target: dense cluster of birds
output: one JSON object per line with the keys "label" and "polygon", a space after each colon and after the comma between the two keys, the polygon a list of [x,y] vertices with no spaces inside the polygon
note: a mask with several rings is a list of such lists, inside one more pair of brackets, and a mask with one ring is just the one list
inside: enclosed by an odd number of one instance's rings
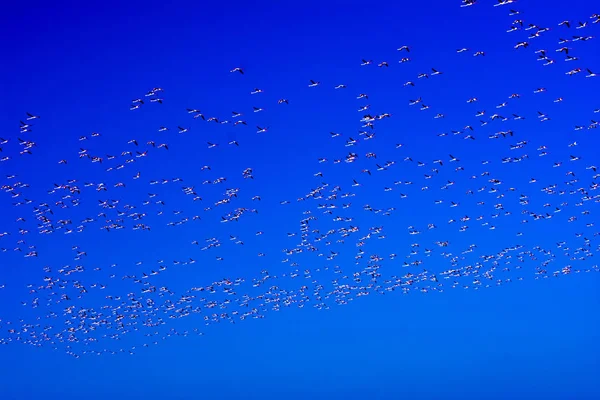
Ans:
{"label": "dense cluster of birds", "polygon": [[[165,178],[145,160],[183,150],[172,140],[192,134],[197,124],[223,125],[232,129],[249,129],[262,136],[280,134],[259,119],[266,111],[260,105],[215,117],[189,107],[179,123],[157,127],[154,139],[143,137],[128,138],[111,155],[93,151],[95,141],[102,141],[102,134],[94,132],[78,137],[77,152],[56,161],[67,175],[78,176],[89,168],[96,168],[89,178],[70,178],[41,189],[32,187],[17,174],[3,176],[2,189],[12,206],[10,228],[0,233],[0,251],[27,259],[20,261],[37,282],[16,282],[4,268],[0,276],[0,292],[21,290],[10,285],[25,285],[29,297],[20,299],[23,317],[14,321],[0,317],[0,344],[16,343],[59,349],[71,355],[135,353],[136,348],[155,345],[170,336],[200,335],[212,324],[262,318],[269,312],[291,307],[328,309],[334,305],[345,305],[361,296],[399,292],[439,293],[454,289],[479,290],[526,279],[547,279],[575,273],[599,272],[592,256],[600,249],[593,214],[599,202],[600,172],[593,161],[580,156],[578,150],[600,123],[600,109],[590,109],[590,120],[573,123],[573,138],[564,149],[556,149],[518,130],[522,120],[552,121],[549,113],[518,108],[521,97],[550,95],[545,87],[530,87],[526,92],[502,94],[488,113],[476,97],[458,99],[472,114],[461,126],[432,134],[432,141],[445,141],[447,156],[438,159],[398,142],[389,150],[370,144],[386,134],[386,120],[394,119],[393,110],[371,111],[369,93],[349,93],[351,85],[333,81],[331,88],[355,99],[359,128],[355,136],[325,131],[323,141],[331,141],[338,152],[330,157],[324,154],[315,161],[314,186],[302,190],[296,198],[273,198],[279,191],[252,166],[244,167],[237,176],[221,176],[222,165],[197,166],[192,175]],[[522,21],[519,10],[509,9],[509,15],[517,18],[506,32],[526,32],[511,51],[531,51],[532,58],[564,75],[574,76],[572,85],[595,82],[600,67],[577,64],[595,26],[600,27],[600,14],[583,17],[581,21],[558,21],[551,31],[560,34],[555,49],[547,50],[536,45],[551,29]],[[154,236],[180,239],[176,230],[191,225],[195,238],[178,245],[178,256],[173,260],[119,262],[125,257],[107,247],[113,234],[134,244]],[[0,139],[4,149],[1,167],[20,157],[35,157],[38,150],[35,133],[49,117],[25,113],[16,138]],[[130,109],[134,114],[167,102],[168,89],[155,87],[131,101]],[[404,110],[409,113],[417,109],[441,121],[446,115],[416,93]],[[281,207],[295,207],[284,216],[299,214],[296,231],[286,231],[268,216]],[[441,65],[418,74],[403,84],[417,92],[421,82],[446,78]],[[398,63],[409,63],[420,50],[404,44],[397,48]],[[69,263],[46,266],[45,256],[59,257],[61,245],[69,247]],[[231,258],[249,267],[242,276],[231,276],[223,265]],[[362,59],[355,68],[393,68],[393,62]],[[459,48],[457,57],[486,57],[485,49]],[[251,72],[239,67],[230,69],[230,77],[248,83]],[[248,94],[260,104],[265,91],[251,83]],[[141,344],[122,347],[120,340],[127,335],[141,336]],[[476,154],[459,151],[463,142],[479,146]],[[294,99],[279,97],[277,107],[294,107]],[[244,152],[243,139],[231,139],[226,144]],[[223,151],[217,139],[209,139],[205,147]],[[307,79],[307,91],[327,84]],[[564,101],[559,94],[547,100],[547,105]],[[496,6],[510,6],[513,0],[498,0]],[[462,7],[476,5],[476,0],[462,0]],[[272,252],[277,243],[284,243],[280,252]],[[397,252],[385,255],[381,250],[392,248]],[[490,158],[471,161],[490,153]],[[257,164],[264,155],[254,155]],[[139,233],[119,234],[133,229]]]}

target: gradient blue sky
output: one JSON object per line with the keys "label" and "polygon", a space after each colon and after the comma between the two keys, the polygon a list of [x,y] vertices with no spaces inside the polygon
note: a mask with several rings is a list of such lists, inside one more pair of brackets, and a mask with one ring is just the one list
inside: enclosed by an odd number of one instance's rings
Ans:
{"label": "gradient blue sky", "polygon": [[[465,165],[480,172],[482,159],[496,160],[487,169],[539,202],[547,201],[527,184],[531,176],[548,183],[567,179],[550,166],[576,152],[587,165],[597,162],[599,141],[591,129],[576,137],[572,126],[597,118],[599,80],[565,76],[569,63],[543,68],[532,48],[517,52],[513,47],[524,35],[504,32],[516,18],[552,28],[542,42],[554,59],[560,20],[586,20],[599,8],[591,1],[519,1],[510,6],[492,7],[493,2],[480,0],[475,7],[459,8],[460,1],[358,3],[354,1],[164,3],[156,1],[4,4],[0,17],[1,55],[0,136],[16,141],[18,123],[27,111],[42,116],[28,137],[39,144],[29,159],[12,153],[11,164],[0,165],[2,175],[15,173],[31,186],[27,195],[41,200],[53,183],[75,178],[84,181],[128,182],[124,201],[138,202],[156,189],[171,207],[192,215],[202,212],[177,190],[146,188],[148,179],[182,177],[187,182],[227,176],[229,186],[239,186],[250,208],[249,196],[261,194],[260,213],[238,223],[221,224],[203,216],[203,223],[168,229],[161,219],[152,235],[137,231],[103,232],[95,228],[75,239],[69,235],[27,236],[27,242],[38,245],[39,261],[10,253],[0,254],[1,320],[33,319],[38,315],[18,304],[28,296],[26,286],[43,278],[42,266],[73,264],[71,246],[75,243],[88,252],[86,266],[119,264],[125,274],[135,261],[198,259],[196,266],[173,270],[157,284],[180,290],[226,277],[255,278],[265,266],[279,275],[290,268],[279,263],[282,248],[294,246],[284,232],[296,232],[305,205],[294,202],[323,180],[351,191],[352,178],[361,181],[364,198],[376,206],[399,208],[392,221],[366,214],[358,197],[353,215],[360,226],[385,225],[388,238],[372,248],[382,254],[397,252],[401,263],[414,238],[406,235],[406,225],[434,223],[461,249],[476,241],[482,254],[496,252],[514,243],[551,248],[584,227],[556,219],[521,227],[524,237],[513,236],[519,221],[498,222],[496,232],[475,229],[466,237],[445,226],[451,212],[424,206],[415,187],[407,203],[371,190],[402,180],[421,180],[423,171],[401,164],[404,157],[427,161],[457,155]],[[0,399],[144,398],[149,399],[291,399],[504,398],[595,399],[600,397],[599,275],[591,272],[534,281],[532,273],[524,281],[478,291],[457,289],[425,294],[371,296],[325,311],[291,308],[267,314],[264,319],[204,327],[201,320],[177,322],[177,330],[201,327],[204,336],[174,337],[142,350],[143,337],[123,338],[123,348],[137,346],[136,356],[114,355],[70,357],[63,352],[11,343],[0,348]],[[369,93],[371,108],[394,114],[371,143],[361,143],[358,152],[377,151],[379,161],[395,160],[401,169],[369,179],[356,168],[317,163],[317,157],[343,158],[349,149],[329,138],[329,130],[355,137],[359,93]],[[132,182],[133,168],[108,179],[101,165],[65,169],[55,163],[64,157],[77,166],[78,136],[101,131],[102,141],[95,145],[95,153],[121,153],[131,138],[169,143],[171,149],[139,163],[144,179]],[[511,121],[517,134],[513,141],[528,140],[531,163],[506,166],[497,161],[513,155],[506,144],[486,140],[473,113],[485,107],[489,113],[515,91],[524,96],[510,111],[527,116],[526,121]],[[243,111],[250,125],[240,129],[202,124],[189,118],[186,107],[228,119],[232,110]],[[220,253],[202,254],[188,243],[213,236],[226,238],[231,233],[245,238],[243,251],[225,242]],[[573,45],[583,67],[600,71],[600,49],[597,39]],[[157,86],[164,88],[165,104],[129,111],[129,102]],[[434,135],[468,124],[476,126],[477,142]],[[1,231],[19,216],[10,195],[2,197]],[[447,117],[441,121],[406,104],[418,96]],[[444,73],[406,89],[402,84],[433,67]],[[73,210],[74,220],[97,214],[96,204]],[[410,44],[412,62],[400,65],[397,47]],[[461,201],[465,209],[451,215],[477,215],[466,196],[446,199]],[[359,66],[362,59],[391,62],[390,69]],[[257,250],[272,254],[273,267],[259,264],[255,256]],[[533,157],[540,144],[553,148],[552,159]],[[202,195],[207,199],[219,198],[223,188],[207,187]],[[485,58],[455,52],[460,47],[486,51]],[[353,243],[337,262],[353,264]],[[241,170],[252,166],[256,183],[242,179]],[[111,290],[124,296],[130,288],[119,281]],[[468,178],[454,178],[448,174],[464,194]],[[541,125],[535,116],[540,110],[553,119]],[[248,94],[256,86],[266,91],[260,100]],[[464,100],[475,95],[483,104],[470,107]],[[546,98],[531,94],[536,87],[547,87]],[[192,127],[188,134],[177,136],[176,125]],[[269,126],[269,133],[257,135],[254,125]],[[306,88],[310,78],[322,82],[321,88]],[[573,150],[565,146],[575,139],[585,145]],[[339,82],[348,85],[347,93],[332,90]],[[228,73],[235,66],[244,67],[244,76]],[[251,106],[265,107],[263,115],[252,115]],[[522,16],[507,16],[509,7],[522,11]],[[161,124],[172,128],[168,134],[155,132]],[[289,98],[290,106],[277,106],[278,98]],[[598,23],[585,33],[600,36]],[[199,172],[201,165],[213,165],[211,173]],[[206,149],[206,141],[220,143],[217,149]],[[292,201],[288,208],[278,205],[284,198]],[[234,139],[241,143],[238,149],[226,144]],[[252,234],[259,229],[266,232],[259,240]],[[306,257],[304,268],[318,266]],[[558,105],[551,101],[561,95],[566,100]],[[430,203],[438,194],[422,194]],[[224,263],[215,263],[215,255],[226,257]],[[312,176],[322,170],[324,179]]]}

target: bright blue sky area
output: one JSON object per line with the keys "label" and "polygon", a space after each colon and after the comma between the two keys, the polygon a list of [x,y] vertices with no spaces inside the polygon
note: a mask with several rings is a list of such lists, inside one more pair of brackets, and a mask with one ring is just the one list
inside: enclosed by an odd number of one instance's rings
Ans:
{"label": "bright blue sky area", "polygon": [[[552,168],[553,161],[564,160],[586,186],[592,173],[583,167],[598,162],[596,131],[573,132],[573,126],[597,119],[599,79],[564,75],[572,66],[555,53],[562,20],[582,21],[598,10],[593,1],[522,1],[496,8],[488,0],[463,9],[458,1],[425,2],[209,2],[108,2],[7,4],[0,18],[1,52],[0,136],[12,139],[2,152],[11,156],[0,175],[16,174],[30,185],[26,196],[42,201],[53,184],[70,179],[108,183],[109,192],[86,194],[81,207],[69,210],[74,221],[97,214],[96,197],[138,204],[151,192],[185,215],[202,215],[202,221],[168,228],[164,219],[152,219],[153,232],[124,230],[106,233],[93,226],[77,237],[60,233],[37,236],[34,219],[25,242],[38,246],[39,259],[27,259],[13,251],[18,233],[0,243],[10,250],[0,255],[1,313],[2,321],[34,320],[45,312],[22,307],[19,302],[28,298],[26,284],[41,282],[44,266],[74,265],[71,247],[75,243],[88,252],[86,278],[95,283],[92,267],[119,263],[117,275],[142,273],[137,260],[155,268],[156,260],[197,260],[196,264],[173,268],[156,278],[156,286],[167,285],[178,293],[225,277],[252,280],[265,268],[277,276],[291,271],[280,249],[294,247],[299,241],[284,234],[297,231],[307,205],[295,201],[322,182],[358,193],[349,212],[364,235],[371,226],[384,225],[388,239],[367,245],[368,253],[398,253],[398,260],[386,260],[386,274],[405,274],[402,263],[415,240],[432,249],[434,240],[451,239],[456,255],[474,242],[479,246],[471,261],[515,244],[556,250],[556,242],[568,239],[574,249],[583,244],[573,233],[582,232],[598,245],[586,222],[596,222],[592,201],[581,207],[567,206],[551,220],[520,225],[518,194],[527,193],[533,207],[552,200],[552,211],[563,199],[540,194],[542,186],[567,180],[564,169]],[[292,307],[266,314],[264,319],[206,325],[197,317],[171,323],[179,331],[201,328],[204,336],[172,337],[146,349],[141,331],[122,338],[115,349],[136,347],[136,354],[69,357],[62,350],[11,343],[0,348],[0,399],[142,398],[313,399],[482,398],[594,399],[600,397],[599,276],[595,272],[535,280],[531,268],[520,283],[515,270],[507,274],[514,282],[480,290],[445,289],[443,293],[369,295],[326,311]],[[490,183],[470,183],[468,176],[486,171],[518,190],[500,201],[487,196],[486,204],[511,203],[512,219],[490,220],[498,228],[493,232],[473,222],[468,234],[457,233],[459,224],[447,225],[447,219],[481,214],[464,190]],[[77,150],[84,145],[97,154],[120,154],[132,139],[169,143],[170,149],[108,175],[103,164],[77,164]],[[240,223],[219,223],[221,211],[202,212],[223,194],[223,185],[201,185],[202,180],[228,177],[227,187],[240,187],[239,206],[259,208],[259,215],[244,215]],[[342,146],[348,136],[358,138],[358,93],[368,93],[373,113],[390,112],[393,118],[378,123],[377,139],[349,148]],[[484,131],[474,113],[485,108],[489,115],[515,91],[523,96],[502,114],[516,113],[527,118]],[[419,193],[426,171],[402,160],[408,156],[432,166],[432,159],[444,159],[438,182],[456,181],[454,190]],[[338,265],[350,272],[354,267],[355,243],[348,241],[333,264],[304,253],[297,258],[301,269]],[[552,28],[523,52],[512,47],[530,32],[505,33],[516,18]],[[600,48],[596,40],[568,44],[581,59],[577,66],[600,72]],[[231,120],[231,111],[243,111],[248,127],[219,126],[192,119],[184,109],[199,108],[205,115]],[[148,180],[178,177],[202,190],[203,204],[192,203],[175,184],[148,186]],[[165,103],[130,111],[129,102],[157,86],[164,88]],[[13,229],[20,213],[9,193],[2,200],[1,231]],[[19,134],[16,127],[27,111],[42,116],[31,133]],[[219,236],[223,248],[202,253],[189,242]],[[38,143],[32,157],[20,156],[15,150],[21,135]],[[376,174],[374,163],[363,156],[366,151],[376,151],[378,164],[394,159],[395,169]],[[473,124],[477,141],[462,140],[449,131]],[[543,68],[533,51],[545,47],[558,65]],[[382,208],[397,207],[392,218],[363,212],[365,203]],[[503,143],[486,137],[499,129],[515,129],[515,138]],[[362,156],[357,165],[334,165],[331,160],[344,157],[351,150]],[[133,286],[119,279],[106,290],[125,297]],[[381,190],[396,180],[415,180],[415,187],[399,186],[389,195]],[[567,38],[578,33],[600,36],[600,23],[583,30],[564,31]],[[593,213],[571,225],[565,218],[587,207]],[[361,59],[390,62],[390,68],[360,67]],[[433,109],[423,112],[406,104],[419,96]],[[531,160],[505,165],[499,159],[526,153]],[[457,175],[447,155],[460,157],[466,175]],[[461,203],[460,208],[430,206],[440,197]],[[90,291],[87,306],[101,307],[104,296]],[[83,144],[76,138],[100,131],[102,140]],[[445,259],[433,257],[426,269],[440,272]],[[434,67],[444,73],[424,80],[415,76]],[[333,226],[328,218],[314,223],[323,233]],[[425,232],[416,239],[405,232],[410,224]],[[230,233],[244,239],[244,248],[228,243]],[[508,150],[518,140],[530,141],[526,150]],[[551,147],[550,157],[536,157],[539,145]],[[597,263],[593,258],[572,264],[583,270]],[[242,170],[252,167],[255,180],[242,179]],[[537,110],[553,118],[547,124],[537,121]],[[582,157],[581,165],[566,162],[572,153]],[[326,200],[309,200],[314,215],[321,215],[315,206]],[[268,133],[257,135],[255,125],[270,127]],[[548,271],[559,269],[567,262],[562,257]],[[310,79],[323,82],[319,88],[307,88]],[[127,191],[111,188],[119,181],[126,182]],[[440,226],[436,233],[426,231],[428,222]],[[508,16],[509,7],[523,11],[520,16]],[[395,50],[404,44],[412,46],[409,54]],[[178,135],[176,126],[191,127],[188,133]],[[532,94],[537,87],[547,87],[547,94]],[[476,106],[465,102],[471,96],[480,98]],[[297,287],[301,284],[282,280],[281,286]],[[264,89],[263,95],[250,96],[253,88]],[[398,64],[402,56],[411,56],[411,63]],[[265,107],[265,112],[253,114],[252,106]],[[330,139],[329,131],[342,133],[342,138]],[[371,178],[359,171],[368,167],[374,172]],[[279,98],[289,98],[290,105],[277,105]],[[584,144],[574,149],[566,146],[575,140]],[[341,82],[349,87],[343,91],[332,89]],[[534,188],[528,182],[533,176],[541,182]],[[206,141],[220,144],[216,149],[207,149]],[[245,75],[228,72],[239,65]],[[249,201],[253,195],[262,195],[261,203]],[[455,53],[462,46],[471,49],[465,54]],[[471,53],[481,50],[487,55],[475,58]],[[212,165],[212,171],[200,171],[201,165]],[[68,169],[56,162],[68,158]],[[353,178],[364,186],[351,188]],[[140,169],[142,179],[130,179]],[[163,124],[170,132],[156,132]],[[411,79],[415,88],[402,86]],[[239,148],[226,143],[237,139]],[[440,111],[446,118],[432,119]]]}

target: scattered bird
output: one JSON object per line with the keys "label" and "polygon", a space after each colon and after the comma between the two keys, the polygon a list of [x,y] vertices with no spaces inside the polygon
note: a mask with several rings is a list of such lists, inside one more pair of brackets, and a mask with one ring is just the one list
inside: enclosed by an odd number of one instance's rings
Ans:
{"label": "scattered bird", "polygon": [[[507,51],[500,56],[482,51],[451,47],[450,54],[463,67],[450,68],[442,58],[436,69],[420,54],[426,47],[402,45],[393,59],[383,53],[374,55],[378,68],[368,59],[346,66],[349,71],[375,76],[390,86],[403,84],[393,103],[385,103],[380,87],[369,87],[369,80],[348,80],[357,92],[333,91],[347,86],[327,81],[322,89],[306,90],[306,79],[289,74],[285,77],[304,92],[314,110],[304,108],[293,90],[252,88],[265,83],[258,79],[224,104],[212,100],[200,109],[184,107],[167,119],[164,114],[171,104],[169,92],[157,87],[130,97],[134,120],[143,119],[148,107],[155,107],[148,122],[128,131],[133,137],[92,132],[92,126],[59,137],[47,131],[47,119],[29,113],[0,139],[5,211],[10,217],[0,231],[0,256],[17,270],[39,269],[26,285],[8,275],[0,286],[7,308],[14,306],[22,318],[1,322],[0,344],[16,343],[59,349],[74,357],[107,354],[132,355],[169,337],[196,335],[218,323],[259,319],[289,307],[324,309],[353,302],[366,295],[401,293],[438,294],[453,290],[476,291],[524,280],[553,279],[576,273],[600,272],[595,260],[600,246],[595,215],[600,187],[593,137],[583,132],[599,128],[598,105],[590,104],[585,95],[597,74],[580,64],[595,36],[567,36],[564,32],[586,33],[600,26],[599,14],[575,23],[554,21],[565,40],[552,30],[516,19],[501,44]],[[109,234],[126,241],[130,258],[93,245]],[[470,67],[499,82],[520,73],[518,94],[468,73]],[[58,254],[64,252],[74,261],[54,264],[47,245],[39,245],[40,236]],[[569,79],[570,93],[555,92],[561,89],[544,78]],[[566,126],[576,127],[567,142],[551,138]],[[501,78],[487,73],[486,62],[499,63]],[[540,76],[528,76],[528,66],[548,66]],[[514,0],[498,0],[492,5],[503,13]],[[27,182],[29,168],[39,172],[38,180]],[[482,6],[474,0],[461,0],[460,7]],[[564,111],[571,103],[580,116]],[[563,57],[568,64],[551,59],[552,54]],[[321,86],[320,81],[309,80],[308,87]],[[460,83],[469,79],[466,95]],[[49,137],[61,146],[48,147]],[[229,72],[245,75],[239,66]],[[219,146],[225,133],[228,146]],[[510,8],[509,17],[522,13]],[[164,259],[152,259],[164,250]]]}

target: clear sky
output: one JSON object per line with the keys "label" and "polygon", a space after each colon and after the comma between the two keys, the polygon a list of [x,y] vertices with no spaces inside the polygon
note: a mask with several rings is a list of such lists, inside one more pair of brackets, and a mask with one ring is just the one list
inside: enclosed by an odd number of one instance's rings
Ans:
{"label": "clear sky", "polygon": [[[532,399],[600,399],[600,276],[597,265],[599,242],[594,163],[598,166],[598,120],[600,76],[587,78],[588,69],[600,73],[600,24],[589,17],[600,11],[593,0],[556,1],[524,0],[497,7],[487,0],[462,9],[460,1],[433,0],[426,2],[289,1],[233,2],[34,2],[4,4],[0,20],[0,134],[1,186],[0,242],[0,399],[306,399]],[[93,329],[77,325],[89,316],[113,321]],[[359,120],[365,115],[392,114],[365,128]],[[227,123],[206,122],[185,110],[193,108]],[[381,274],[365,296],[356,296],[371,280],[373,270]],[[236,281],[235,295],[212,283]],[[469,272],[469,265],[489,271],[491,279]],[[254,306],[263,318],[238,318]],[[166,322],[154,328],[142,325],[158,317]],[[248,308],[238,303],[244,295],[255,297]],[[405,282],[394,290],[385,290],[396,277]],[[145,99],[140,109],[130,110],[133,99]],[[565,62],[562,45],[577,59]],[[195,306],[202,312],[174,318]],[[316,216],[304,232],[300,220]],[[344,162],[350,151],[359,155],[356,162]],[[206,322],[214,312],[228,317]],[[67,342],[70,327],[79,341]],[[451,269],[459,269],[461,275],[445,278]],[[126,314],[124,329],[114,318]],[[359,230],[341,236],[339,228]],[[30,154],[19,154],[31,140]],[[142,222],[152,230],[132,228]],[[165,90],[144,96],[156,86]],[[339,185],[339,197],[328,198]],[[490,119],[495,112],[508,120]],[[70,193],[62,184],[81,189]]]}

